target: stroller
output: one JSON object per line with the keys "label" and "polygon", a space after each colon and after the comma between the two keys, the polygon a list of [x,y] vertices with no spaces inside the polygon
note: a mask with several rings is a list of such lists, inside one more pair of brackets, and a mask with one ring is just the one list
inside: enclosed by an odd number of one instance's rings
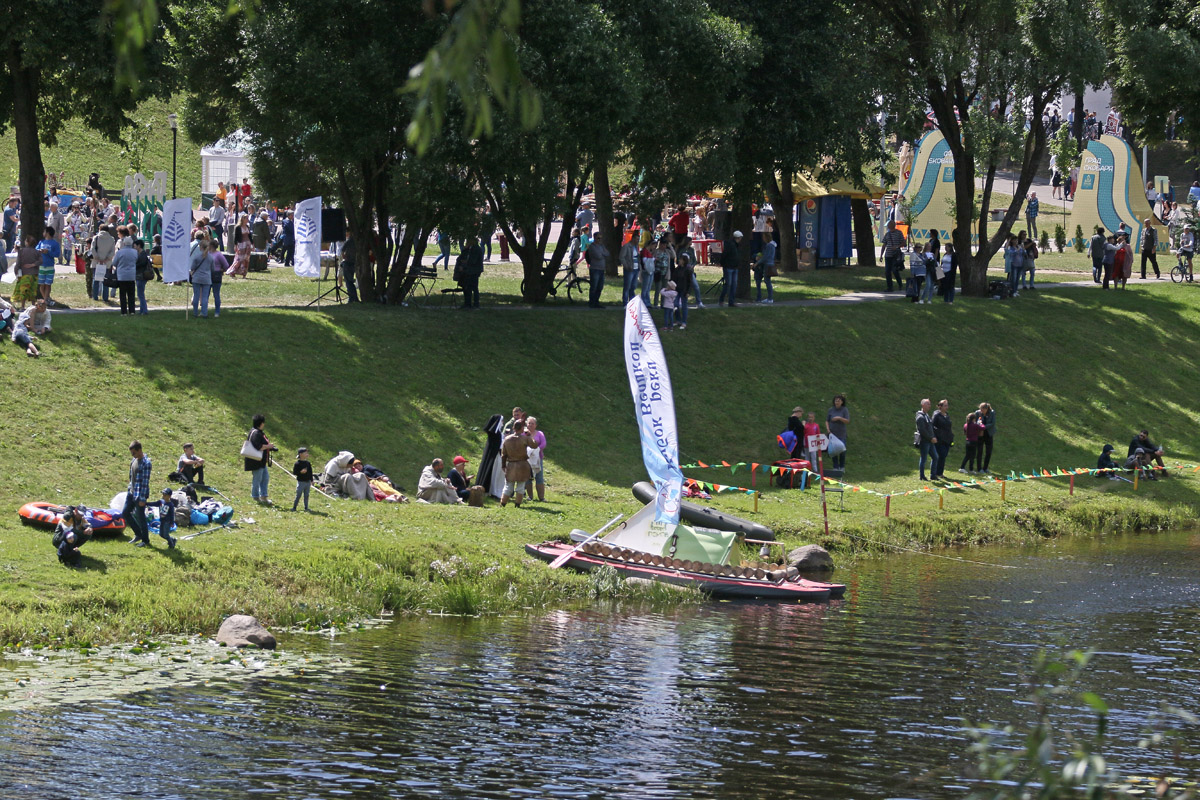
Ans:
{"label": "stroller", "polygon": [[287,250],[284,239],[284,235],[281,233],[276,235],[274,239],[268,244],[268,258],[280,263],[284,262]]}

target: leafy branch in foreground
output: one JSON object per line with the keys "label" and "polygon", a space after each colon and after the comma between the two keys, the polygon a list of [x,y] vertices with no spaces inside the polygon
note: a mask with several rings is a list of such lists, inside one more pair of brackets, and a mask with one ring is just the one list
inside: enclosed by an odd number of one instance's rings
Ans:
{"label": "leafy branch in foreground", "polygon": [[[1109,710],[1107,703],[1095,693],[1076,689],[1093,654],[1074,650],[1056,658],[1044,652],[1037,654],[1029,680],[1028,702],[1034,712],[1031,727],[1022,735],[1014,724],[998,729],[989,725],[969,729],[973,741],[969,749],[975,761],[974,776],[981,786],[970,794],[970,800],[1063,800],[1070,797],[1102,800],[1146,793],[1142,788],[1135,789],[1110,766],[1103,755]],[[1138,747],[1148,751],[1176,740],[1175,725],[1196,725],[1197,717],[1181,709],[1168,706],[1149,720],[1146,734],[1138,741]],[[1096,718],[1093,732],[1082,734],[1057,726],[1051,718],[1056,706],[1073,700],[1089,707]],[[1195,783],[1161,777],[1152,779],[1150,789],[1156,797],[1171,800],[1192,800],[1197,797]],[[1021,747],[1011,748],[1005,743],[1020,737]],[[1181,761],[1177,739],[1175,742],[1176,762]]]}
{"label": "leafy branch in foreground", "polygon": [[516,48],[519,35],[521,3],[517,0],[444,0],[451,15],[447,29],[421,62],[412,68],[403,91],[415,95],[416,107],[406,131],[407,141],[419,155],[424,154],[443,127],[452,86],[463,108],[470,139],[492,134],[494,126],[493,104],[517,117],[525,129],[532,129],[541,120],[541,103],[539,94],[521,71]]}

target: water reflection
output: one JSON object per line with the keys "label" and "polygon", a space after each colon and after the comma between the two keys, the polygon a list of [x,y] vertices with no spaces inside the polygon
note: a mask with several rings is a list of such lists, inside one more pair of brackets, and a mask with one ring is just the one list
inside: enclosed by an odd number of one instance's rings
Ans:
{"label": "water reflection", "polygon": [[[30,797],[242,797],[258,791],[276,797],[407,797],[756,798],[962,797],[963,723],[1012,720],[1020,716],[1021,681],[1034,648],[1089,645],[1099,650],[1088,685],[1112,701],[1113,760],[1135,772],[1180,769],[1132,747],[1146,715],[1164,700],[1199,708],[1197,583],[1200,537],[1178,534],[1057,542],[1033,551],[991,551],[988,558],[1019,567],[1007,570],[912,556],[857,567],[847,601],[793,606],[724,602],[667,614],[624,613],[601,609],[497,620],[419,619],[329,642],[299,639],[286,644],[334,650],[369,667],[365,672],[152,691],[87,707],[36,709],[0,716],[0,795]],[[72,768],[47,770],[47,754],[77,754]],[[1088,722],[1083,710],[1068,710],[1063,719]]]}

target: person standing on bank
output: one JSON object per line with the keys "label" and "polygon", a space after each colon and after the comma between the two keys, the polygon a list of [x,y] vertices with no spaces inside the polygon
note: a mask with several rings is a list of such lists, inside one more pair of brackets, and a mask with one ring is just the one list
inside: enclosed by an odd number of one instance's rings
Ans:
{"label": "person standing on bank", "polygon": [[479,281],[484,268],[483,254],[476,237],[467,237],[465,252],[461,255],[465,256],[463,264],[463,278],[462,282],[464,301],[462,309],[479,308]]}
{"label": "person standing on bank", "polygon": [[604,308],[600,301],[604,285],[609,252],[603,243],[601,238],[594,239],[583,253],[589,269],[589,308]]}
{"label": "person standing on bank", "polygon": [[[351,230],[347,230],[345,240],[342,245],[339,254],[342,260],[341,265],[342,278],[347,292],[348,302],[353,303],[359,302],[356,284],[355,261],[356,257],[356,247]],[[447,247],[447,266],[449,252]]]}
{"label": "person standing on bank", "polygon": [[213,261],[209,251],[209,240],[205,238],[200,238],[197,243],[196,250],[191,254],[189,277],[193,289],[192,304],[193,315],[207,320],[209,300],[213,281],[212,277]]}
{"label": "person standing on bank", "polygon": [[721,263],[725,283],[718,301],[718,306],[728,293],[728,307],[735,307],[739,280],[739,273],[740,259],[739,248],[743,235],[741,231],[734,231],[731,237],[724,242],[721,257]]}
{"label": "person standing on bank", "polygon": [[640,270],[640,262],[639,249],[633,235],[629,241],[623,244],[619,252],[619,258],[623,272],[623,282],[622,305],[627,303],[637,294],[637,281]]}
{"label": "person standing on bank", "polygon": [[506,506],[510,498],[518,508],[524,500],[526,483],[534,477],[529,462],[528,450],[538,445],[526,432],[524,420],[514,421],[512,432],[504,440],[501,447],[502,465],[505,477],[505,484],[501,499],[501,507]]}
{"label": "person standing on bank", "polygon": [[893,276],[895,280],[897,289],[901,290],[905,288],[901,278],[901,273],[904,263],[904,256],[903,249],[906,243],[904,235],[897,229],[895,221],[888,221],[887,230],[882,240],[884,265],[888,292],[893,291]]}
{"label": "person standing on bank", "polygon": [[[847,427],[850,415],[846,403],[845,395],[838,393],[833,398],[833,406],[828,409],[826,425],[829,434],[837,437],[846,446],[847,440]],[[842,452],[831,457],[831,466],[838,469],[845,470],[845,449]]]}
{"label": "person standing on bank", "polygon": [[989,466],[993,448],[994,438],[997,432],[996,413],[989,403],[983,401],[979,406],[979,420],[984,424],[984,430],[980,435],[978,447],[977,460],[980,474],[990,474]]}
{"label": "person standing on bank", "polygon": [[1143,223],[1143,228],[1141,236],[1141,278],[1146,280],[1147,276],[1146,264],[1148,259],[1154,268],[1156,279],[1162,279],[1157,261],[1156,250],[1158,242],[1158,236],[1157,229],[1151,225],[1151,221],[1148,217]]}
{"label": "person standing on bank", "polygon": [[937,459],[934,469],[935,474],[931,476],[931,480],[944,480],[944,470],[949,451],[954,439],[953,424],[948,412],[949,408],[948,400],[944,399],[938,402],[937,408],[932,418],[934,436],[933,440],[935,447]]}
{"label": "person standing on bank", "polygon": [[916,413],[915,421],[916,445],[919,450],[919,472],[920,480],[924,481],[928,480],[925,473],[927,460],[930,464],[930,476],[936,475],[937,459],[935,446],[936,440],[930,413],[931,407],[931,401],[926,398],[921,400],[920,407]]}
{"label": "person standing on bank", "polygon": [[[133,544],[137,547],[149,546],[149,535],[145,509],[148,498],[152,467],[151,459],[144,454],[140,441],[134,440],[129,447],[131,458],[129,473],[129,482],[122,514],[133,531]],[[173,541],[168,540],[169,547],[173,547]]]}
{"label": "person standing on bank", "polygon": [[270,443],[263,430],[266,418],[261,414],[256,414],[252,420],[252,427],[247,436],[247,442],[250,447],[262,454],[257,460],[245,452],[247,448],[243,447],[244,463],[244,470],[252,474],[252,497],[255,501],[265,505],[271,505],[268,495],[269,485],[269,478],[270,452],[277,449],[276,445]]}

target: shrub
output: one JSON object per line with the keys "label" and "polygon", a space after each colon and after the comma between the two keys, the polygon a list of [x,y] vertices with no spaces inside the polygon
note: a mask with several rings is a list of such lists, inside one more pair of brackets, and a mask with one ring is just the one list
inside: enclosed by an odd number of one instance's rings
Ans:
{"label": "shrub", "polygon": [[1054,240],[1056,250],[1060,253],[1064,252],[1067,243],[1066,232],[1065,228],[1061,225],[1056,225]]}
{"label": "shrub", "polygon": [[1083,231],[1081,225],[1077,225],[1076,227],[1074,243],[1074,248],[1077,253],[1083,253],[1085,248],[1085,241]]}
{"label": "shrub", "polygon": [[1039,243],[1039,252],[1048,252],[1049,248],[1049,235],[1047,231],[1043,230],[1041,233]]}

